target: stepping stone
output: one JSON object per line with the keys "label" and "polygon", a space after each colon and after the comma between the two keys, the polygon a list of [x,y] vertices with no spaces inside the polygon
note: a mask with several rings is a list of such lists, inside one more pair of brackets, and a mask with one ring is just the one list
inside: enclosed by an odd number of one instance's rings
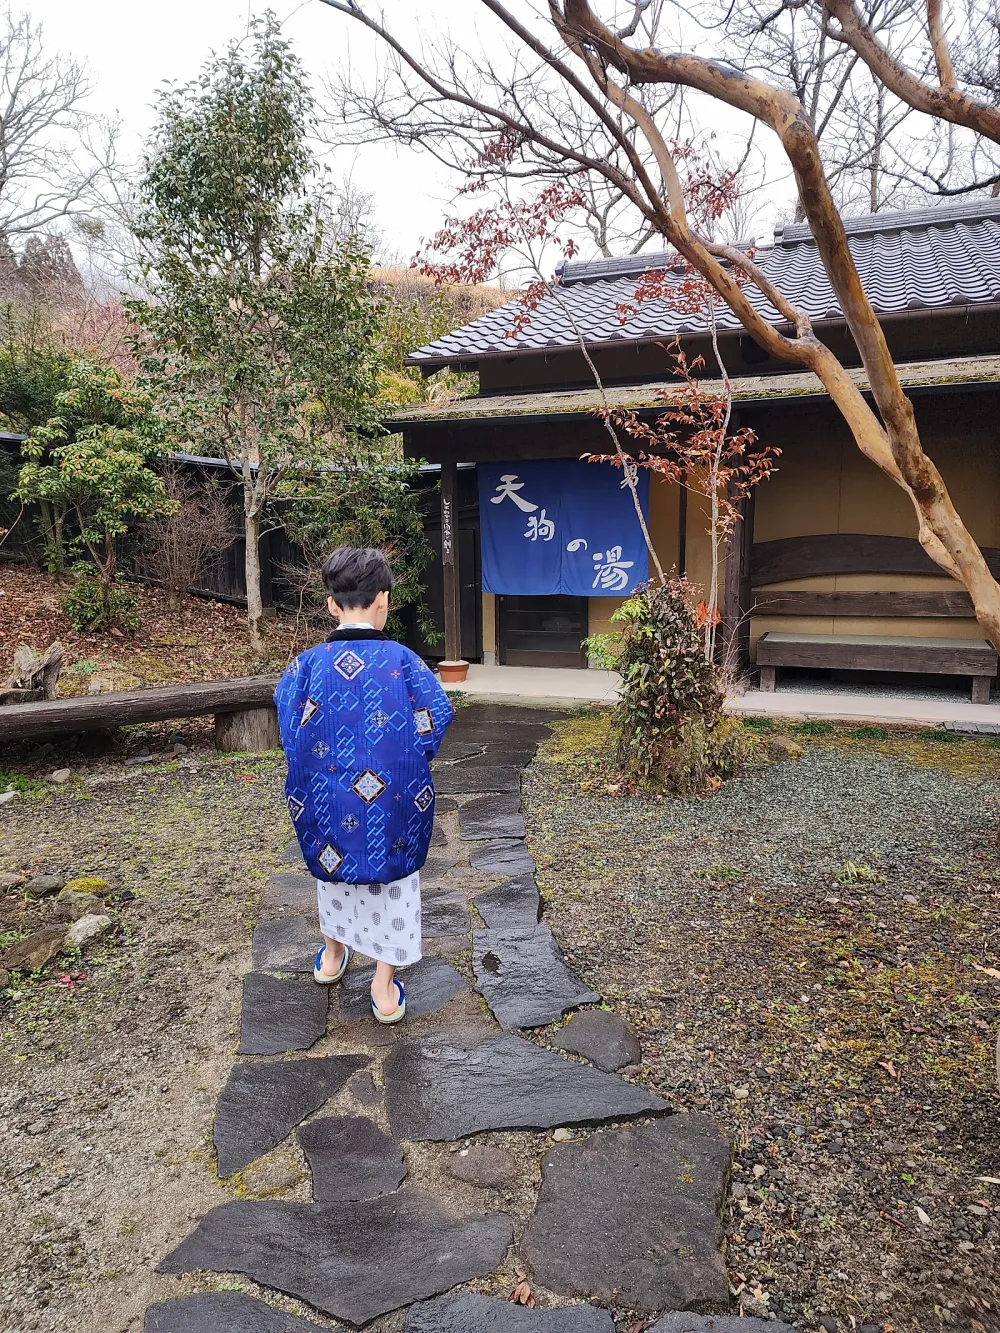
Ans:
{"label": "stepping stone", "polygon": [[280,863],[285,864],[297,865],[304,864],[300,847],[297,841],[294,841],[284,848],[279,857]]}
{"label": "stepping stone", "polygon": [[488,928],[506,932],[517,931],[530,931],[541,919],[541,902],[539,892],[533,875],[522,875],[498,886],[486,890],[474,899],[474,904]]}
{"label": "stepping stone", "polygon": [[428,857],[420,872],[422,885],[427,881],[438,879],[445,875],[458,864],[458,856],[442,856]]}
{"label": "stepping stone", "polygon": [[649,1328],[648,1333],[795,1333],[795,1328],[781,1321],[728,1315],[702,1315],[686,1312],[676,1312],[665,1316]]}
{"label": "stepping stone", "polygon": [[502,1300],[466,1292],[413,1306],[407,1313],[402,1333],[614,1333],[615,1326],[609,1313],[588,1304],[551,1310],[533,1310]]}
{"label": "stepping stone", "polygon": [[461,894],[438,891],[429,893],[422,897],[421,910],[421,931],[424,938],[436,938],[452,935],[467,935],[471,928],[470,913],[465,900]]}
{"label": "stepping stone", "polygon": [[322,944],[322,937],[316,912],[309,916],[282,916],[261,922],[253,931],[252,962],[255,969],[263,971],[279,971],[312,974],[316,955]]}
{"label": "stepping stone", "polygon": [[450,1154],[447,1159],[447,1170],[455,1178],[480,1188],[501,1189],[509,1186],[521,1176],[517,1161],[511,1153],[493,1145],[481,1143],[476,1143],[461,1152]]}
{"label": "stepping stone", "polygon": [[317,911],[317,891],[315,879],[304,874],[281,872],[270,876],[262,898],[262,911],[271,914],[293,912],[300,913]]}
{"label": "stepping stone", "polygon": [[424,1039],[401,1037],[389,1054],[385,1066],[386,1101],[394,1137],[410,1141],[453,1141],[487,1130],[528,1128],[538,1129],[627,1118],[670,1110],[666,1102],[644,1090],[583,1065],[572,1063],[519,1037],[455,1031]]}
{"label": "stepping stone", "polygon": [[511,793],[521,793],[521,768],[496,765],[474,765],[459,763],[455,764],[439,764],[433,768],[433,781],[436,790],[446,794],[475,794],[492,792]]}
{"label": "stepping stone", "polygon": [[377,1106],[382,1100],[382,1090],[375,1085],[370,1072],[366,1070],[353,1077],[347,1089],[357,1102],[366,1107]]}
{"label": "stepping stone", "polygon": [[496,794],[483,797],[477,797],[463,805],[459,813],[461,839],[477,841],[502,838],[525,838],[524,816],[520,812],[520,796],[515,794]]}
{"label": "stepping stone", "polygon": [[504,839],[486,843],[474,849],[471,854],[470,860],[473,867],[486,873],[503,874],[514,877],[526,874],[533,874],[535,868],[533,859],[522,839]]}
{"label": "stepping stone", "polygon": [[310,1333],[315,1333],[316,1325],[303,1319],[276,1309],[243,1293],[230,1290],[181,1297],[157,1303],[147,1309],[143,1325],[143,1333]]}
{"label": "stepping stone", "polygon": [[261,972],[251,972],[244,977],[241,1016],[239,1053],[246,1055],[273,1055],[291,1051],[308,1049],[326,1033],[328,995],[325,989],[308,980],[273,977]]}
{"label": "stepping stone", "polygon": [[311,1120],[297,1129],[296,1137],[307,1159],[313,1177],[312,1194],[315,1202],[356,1201],[390,1193],[400,1186],[406,1175],[406,1169],[399,1145],[381,1131],[374,1122],[364,1117],[342,1116]]}
{"label": "stepping stone", "polygon": [[551,1035],[551,1044],[559,1049],[584,1057],[600,1069],[611,1072],[627,1066],[640,1064],[642,1055],[639,1040],[623,1019],[609,1011],[596,1009],[573,1015],[565,1027]]}
{"label": "stepping stone", "polygon": [[614,1129],[550,1150],[542,1161],[542,1183],[536,1208],[524,1235],[522,1247],[539,1285],[562,1295],[592,1299],[603,1304],[650,1314],[694,1307],[726,1307],[729,1299],[728,1279],[720,1248],[723,1236],[719,1215],[731,1157],[729,1144],[709,1116],[685,1112],[651,1124]]}
{"label": "stepping stone", "polygon": [[447,838],[445,833],[439,824],[435,821],[432,827],[432,834],[430,842],[430,847],[442,847],[447,845]]}
{"label": "stepping stone", "polygon": [[[405,988],[407,1016],[415,1017],[438,1010],[457,994],[467,989],[466,980],[454,967],[438,958],[426,957],[409,967],[400,970],[399,976]],[[370,988],[375,969],[373,965],[350,968],[340,984],[340,1001],[339,1016],[344,1019],[373,1019],[370,996]]]}
{"label": "stepping stone", "polygon": [[234,1066],[217,1102],[214,1124],[214,1141],[218,1156],[218,1174],[225,1179],[283,1141],[294,1128],[340,1090],[352,1075],[369,1064],[367,1056],[331,1056],[261,1063],[239,1063]]}
{"label": "stepping stone", "polygon": [[435,815],[442,815],[454,812],[458,809],[458,803],[452,796],[437,796],[435,803]]}
{"label": "stepping stone", "polygon": [[566,1012],[582,1004],[600,1003],[601,996],[588,989],[567,967],[551,931],[545,926],[535,925],[528,931],[506,933],[488,929],[473,932],[473,965],[477,991],[482,994],[498,1022],[506,1030],[543,1026],[561,1019]]}
{"label": "stepping stone", "polygon": [[497,1270],[514,1235],[510,1218],[502,1214],[456,1217],[428,1192],[408,1187],[398,1193],[359,1203],[305,1204],[274,1201],[228,1203],[212,1209],[189,1236],[159,1264],[157,1272],[188,1273],[200,1270],[244,1274],[256,1282],[302,1299],[321,1312],[358,1326],[386,1313]]}

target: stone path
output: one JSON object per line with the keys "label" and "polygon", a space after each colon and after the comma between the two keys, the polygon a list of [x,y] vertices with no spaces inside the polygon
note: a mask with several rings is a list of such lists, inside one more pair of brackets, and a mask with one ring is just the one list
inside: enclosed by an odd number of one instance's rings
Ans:
{"label": "stone path", "polygon": [[[664,1333],[790,1333],[783,1325],[731,1316],[719,1213],[728,1175],[729,1146],[709,1117],[679,1113],[625,1075],[640,1073],[641,1051],[633,1033],[613,1013],[589,1007],[546,1035],[551,1049],[526,1033],[560,1023],[566,1012],[601,1001],[568,967],[545,923],[520,807],[520,776],[553,719],[552,712],[495,706],[461,708],[434,768],[438,799],[433,850],[423,876],[424,959],[405,973],[409,1014],[402,1029],[382,1029],[370,1018],[368,965],[357,959],[338,988],[320,989],[310,977],[317,944],[315,888],[292,845],[268,885],[252,944],[252,969],[244,979],[238,1058],[218,1099],[213,1130],[220,1177],[234,1182],[235,1200],[211,1210],[158,1267],[163,1274],[237,1274],[257,1285],[257,1294],[217,1289],[158,1301],[146,1313],[144,1333],[301,1333],[317,1323],[268,1303],[267,1290],[297,1299],[342,1327],[368,1324],[403,1333],[616,1333],[615,1316]],[[276,1188],[255,1197],[240,1172],[260,1173],[270,1155],[285,1154]],[[527,1273],[540,1308],[528,1309],[505,1300],[519,1274]],[[287,1159],[291,1152],[302,1165],[290,1183]],[[541,1188],[533,1184],[541,1149]]]}

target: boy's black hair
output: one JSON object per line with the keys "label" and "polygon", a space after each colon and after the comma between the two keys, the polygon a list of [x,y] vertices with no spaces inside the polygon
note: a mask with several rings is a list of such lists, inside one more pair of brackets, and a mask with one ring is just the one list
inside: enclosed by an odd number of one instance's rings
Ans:
{"label": "boy's black hair", "polygon": [[374,602],[379,592],[392,592],[393,576],[388,562],[382,551],[374,548],[359,548],[344,546],[333,551],[324,564],[322,574],[328,593],[342,609],[366,608]]}

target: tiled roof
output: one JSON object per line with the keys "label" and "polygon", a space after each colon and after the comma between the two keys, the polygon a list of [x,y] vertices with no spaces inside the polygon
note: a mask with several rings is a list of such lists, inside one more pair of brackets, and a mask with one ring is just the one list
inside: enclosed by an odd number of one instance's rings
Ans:
{"label": "tiled roof", "polygon": [[[422,405],[402,409],[385,423],[391,430],[463,422],[469,423],[500,419],[587,415],[603,405],[597,388],[464,397],[442,405]],[[909,393],[932,392],[936,389],[1000,385],[1000,354],[898,364],[896,369],[902,386]],[[779,400],[827,397],[825,388],[813,372],[799,372],[736,377],[730,381],[734,401],[741,404]],[[634,411],[661,408],[670,393],[680,382],[666,382],[611,386],[605,389],[610,406]],[[870,388],[862,368],[851,368],[846,372],[863,392]],[[699,385],[706,394],[722,392],[721,380],[700,380]]]}
{"label": "tiled roof", "polygon": [[[546,294],[522,331],[510,333],[519,305],[510,303],[408,355],[408,363],[431,368],[457,361],[474,362],[483,357],[552,351],[575,345],[577,327],[591,347],[705,332],[703,316],[679,314],[667,299],[645,302],[623,323],[618,308],[634,304],[636,281],[643,273],[663,269],[672,283],[683,280],[672,251],[622,258],[563,264],[555,288]],[[849,245],[867,294],[879,316],[1000,302],[1000,198],[959,205],[847,219]],[[783,294],[818,323],[842,321],[843,315],[807,226],[787,225],[776,231],[774,245],[756,251],[756,261]],[[777,312],[755,288],[749,288],[751,299],[763,317],[778,326],[783,322]],[[719,328],[732,330],[742,327],[734,314],[723,304],[716,315]]]}

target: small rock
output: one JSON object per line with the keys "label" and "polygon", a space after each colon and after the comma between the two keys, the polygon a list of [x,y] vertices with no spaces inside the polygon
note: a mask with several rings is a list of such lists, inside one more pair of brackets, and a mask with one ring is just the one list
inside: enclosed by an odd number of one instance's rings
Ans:
{"label": "small rock", "polygon": [[0,874],[0,892],[16,889],[25,883],[27,876],[24,872],[5,872]]}
{"label": "small rock", "polygon": [[734,1090],[734,1098],[737,1100],[747,1100],[751,1094],[747,1087],[739,1087]]}
{"label": "small rock", "polygon": [[11,790],[0,793],[0,805],[6,804],[12,802],[17,799],[19,794],[16,790]]}
{"label": "small rock", "polygon": [[49,777],[50,782],[57,785],[61,785],[67,782],[72,777],[72,772],[70,768],[60,768],[52,772]]}
{"label": "small rock", "polygon": [[741,1200],[746,1198],[748,1191],[746,1185],[740,1182],[737,1182],[732,1185],[731,1190],[732,1197],[737,1200]]}
{"label": "small rock", "polygon": [[760,1228],[756,1226],[751,1226],[746,1233],[746,1239],[748,1243],[756,1243],[760,1241],[762,1237],[762,1232]]}
{"label": "small rock", "polygon": [[28,898],[40,899],[59,892],[65,885],[66,881],[64,877],[48,875],[36,875],[25,884],[25,892]]}
{"label": "small rock", "polygon": [[509,1152],[489,1144],[474,1144],[468,1149],[449,1158],[447,1165],[450,1174],[456,1178],[481,1188],[498,1190],[510,1186],[519,1176],[517,1161]]}
{"label": "small rock", "polygon": [[101,912],[103,908],[103,901],[94,894],[80,893],[65,888],[56,898],[56,907],[61,914],[74,921],[88,914],[96,914]]}
{"label": "small rock", "polygon": [[37,1136],[46,1132],[49,1127],[49,1121],[42,1119],[24,1125],[24,1133],[31,1136]]}
{"label": "small rock", "polygon": [[988,1216],[990,1210],[984,1207],[977,1205],[969,1205],[966,1210],[974,1216],[983,1218]]}
{"label": "small rock", "polygon": [[0,968],[0,990],[7,988],[10,983],[10,974],[8,970],[4,968]]}
{"label": "small rock", "polygon": [[154,762],[155,756],[151,755],[143,755],[124,759],[124,766],[134,766],[150,764]]}
{"label": "small rock", "polygon": [[768,738],[767,751],[770,758],[776,760],[794,760],[801,759],[805,753],[804,747],[790,738],[779,736]]}
{"label": "small rock", "polygon": [[762,1165],[758,1164],[753,1166],[753,1175],[755,1179],[760,1180],[766,1173],[766,1168]]}
{"label": "small rock", "polygon": [[903,901],[909,905],[913,905],[914,906],[919,905],[919,898],[912,894],[903,894]]}
{"label": "small rock", "polygon": [[572,1132],[567,1127],[559,1127],[554,1130],[553,1137],[554,1141],[559,1142],[566,1142],[572,1139]]}
{"label": "small rock", "polygon": [[4,967],[13,970],[35,970],[44,966],[62,949],[66,933],[65,925],[52,925],[40,929],[5,950],[1,960]]}
{"label": "small rock", "polygon": [[833,1317],[827,1316],[819,1320],[820,1327],[825,1330],[825,1333],[838,1333],[839,1327],[839,1323],[837,1319]]}
{"label": "small rock", "polygon": [[66,946],[72,948],[80,948],[110,929],[112,925],[112,920],[108,915],[88,914],[73,923],[66,935]]}

